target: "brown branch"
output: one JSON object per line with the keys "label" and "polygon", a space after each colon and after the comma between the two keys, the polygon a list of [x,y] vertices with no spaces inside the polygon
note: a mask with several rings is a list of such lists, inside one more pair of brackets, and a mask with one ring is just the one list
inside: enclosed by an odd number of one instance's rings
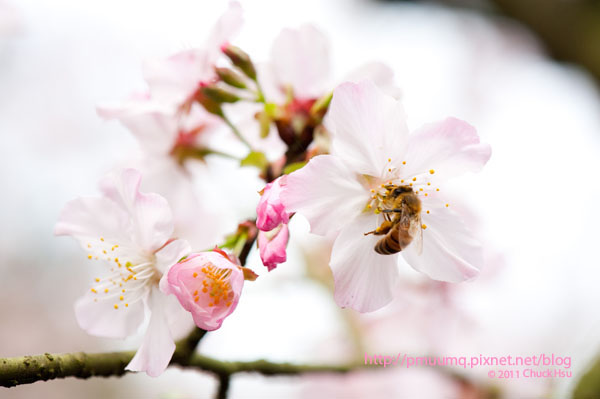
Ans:
{"label": "brown branch", "polygon": [[[134,355],[135,351],[88,354],[84,353],[48,354],[0,359],[0,386],[9,387],[41,381],[71,377],[80,378],[120,376],[128,372],[124,369]],[[344,373],[352,370],[362,365],[331,366],[321,365],[297,365],[286,363],[276,363],[263,360],[248,362],[225,362],[194,353],[188,358],[181,356],[174,356],[170,364],[199,369],[215,374],[221,382],[228,381],[232,374],[244,372],[254,372],[269,376],[311,373]],[[225,387],[220,389],[226,391]]]}

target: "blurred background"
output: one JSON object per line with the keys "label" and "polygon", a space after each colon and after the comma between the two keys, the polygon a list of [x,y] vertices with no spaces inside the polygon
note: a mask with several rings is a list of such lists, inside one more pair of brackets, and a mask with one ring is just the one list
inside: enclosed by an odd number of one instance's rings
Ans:
{"label": "blurred background", "polygon": [[[268,275],[254,252],[248,264],[262,276],[246,287],[238,308],[219,330],[201,341],[200,352],[225,360],[253,360],[259,358],[288,362],[343,363],[365,353],[458,356],[526,356],[552,354],[571,357],[573,378],[488,379],[488,367],[456,371],[469,381],[437,368],[372,369],[343,376],[263,377],[246,374],[233,377],[230,398],[360,398],[364,397],[423,398],[562,398],[569,397],[600,351],[598,227],[600,221],[598,173],[600,169],[600,2],[589,0],[521,0],[412,2],[353,0],[253,1],[242,1],[246,22],[235,42],[258,60],[267,60],[272,42],[282,28],[313,22],[330,37],[336,78],[367,61],[382,61],[393,67],[412,129],[450,115],[469,121],[492,146],[492,158],[482,173],[459,180],[455,193],[477,219],[477,233],[485,244],[486,265],[479,279],[454,286],[430,281],[405,267],[395,303],[377,312],[364,315],[338,308],[333,301],[328,260],[329,243],[308,234],[307,221],[294,217],[288,261]],[[104,121],[96,115],[95,105],[144,88],[140,66],[146,58],[166,55],[202,43],[210,27],[226,7],[226,2],[109,0],[0,0],[0,357],[52,352],[107,351],[138,347],[140,336],[123,342],[88,336],[76,323],[72,306],[98,270],[88,264],[73,239],[52,237],[53,226],[64,203],[80,195],[97,195],[97,179],[138,150],[134,138],[118,123]],[[0,390],[0,397],[20,398],[45,397],[210,398],[217,384],[210,375],[171,367],[159,378],[131,374],[120,378],[53,381]],[[231,213],[249,217],[259,196],[251,192],[235,201],[242,206]]]}

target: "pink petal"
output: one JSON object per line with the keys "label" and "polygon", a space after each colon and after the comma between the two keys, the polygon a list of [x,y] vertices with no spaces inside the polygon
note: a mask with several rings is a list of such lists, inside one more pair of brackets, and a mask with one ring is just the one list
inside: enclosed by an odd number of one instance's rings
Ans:
{"label": "pink petal", "polygon": [[[235,310],[240,297],[244,281],[243,273],[239,266],[233,263],[229,259],[217,252],[202,252],[191,255],[171,268],[168,273],[165,291],[175,295],[183,308],[190,312],[197,326],[210,331],[219,329],[225,318]],[[208,274],[213,273],[223,273],[228,272],[228,276],[218,284],[221,288],[228,287],[222,293],[221,297],[210,296],[214,281]],[[203,291],[205,281],[207,285],[207,292]]]}
{"label": "pink petal", "polygon": [[277,265],[286,261],[286,250],[289,238],[289,230],[287,224],[282,224],[280,228],[273,232],[269,232],[259,231],[258,240],[258,244],[260,252],[260,256],[263,263],[268,269],[270,271],[277,267]]}
{"label": "pink petal", "polygon": [[389,166],[388,158],[395,165],[404,153],[408,131],[405,114],[401,103],[392,97],[385,94],[370,81],[366,80],[357,84],[351,83],[343,83],[335,89],[326,120],[326,124],[332,133],[332,154],[338,156],[348,163],[355,171],[372,176],[380,176]]}
{"label": "pink petal", "polygon": [[92,335],[111,338],[124,338],[135,334],[144,319],[144,309],[143,302],[139,301],[131,304],[127,307],[120,306],[118,310],[114,308],[115,300],[103,299],[96,294],[89,292],[75,303],[75,313],[78,324],[83,330]]}
{"label": "pink petal", "polygon": [[280,89],[290,86],[293,88],[295,97],[305,99],[320,97],[333,88],[328,86],[330,82],[330,48],[328,38],[313,25],[304,25],[297,29],[284,29],[275,40],[271,52],[271,58],[273,65],[273,72]]}
{"label": "pink petal", "polygon": [[171,236],[174,229],[171,211],[167,202],[162,196],[154,193],[143,194],[139,190],[142,176],[140,172],[134,169],[126,169],[119,175],[109,175],[101,181],[100,186],[105,195],[114,201],[126,211],[131,219],[133,224],[131,233],[135,243],[144,251],[153,252],[163,246]]}
{"label": "pink petal", "polygon": [[407,161],[403,172],[403,176],[408,176],[426,173],[430,170],[435,170],[435,177],[444,179],[452,177],[468,172],[477,172],[484,166],[491,156],[491,147],[487,144],[482,144],[474,127],[463,121],[455,118],[449,118],[439,123],[427,124],[410,135],[403,161]]}
{"label": "pink petal", "polygon": [[381,236],[365,236],[364,233],[374,230],[377,226],[376,219],[371,213],[359,217],[341,231],[334,243],[330,263],[333,272],[335,284],[335,299],[337,304],[342,307],[349,307],[360,312],[369,312],[377,310],[392,301],[394,295],[393,291],[398,281],[398,255],[381,255],[375,252],[374,247]]}
{"label": "pink petal", "polygon": [[310,223],[312,232],[321,235],[335,234],[355,217],[361,213],[370,197],[370,192],[360,184],[357,177],[352,171],[350,167],[332,155],[321,155],[313,158],[303,168],[288,175],[287,181],[281,194],[281,198],[288,212],[298,212],[307,218]]}
{"label": "pink petal", "polygon": [[283,223],[286,224],[289,220],[289,215],[284,206],[280,197],[283,189],[281,184],[286,180],[287,176],[283,176],[272,182],[267,184],[263,191],[257,207],[257,217],[256,224],[257,228],[263,231],[268,231],[272,230]]}
{"label": "pink petal", "polygon": [[433,279],[450,282],[459,282],[473,278],[478,275],[479,271],[483,265],[483,257],[480,243],[475,238],[458,215],[453,211],[440,202],[428,201],[426,206],[430,213],[422,213],[422,221],[427,227],[423,231],[423,252],[419,256],[411,244],[402,254],[409,265]]}
{"label": "pink petal", "polygon": [[175,350],[175,344],[170,332],[165,313],[165,309],[167,297],[158,290],[153,288],[149,296],[148,303],[151,313],[150,321],[141,346],[136,353],[134,357],[127,366],[125,370],[138,371],[144,371],[150,376],[155,377],[160,375],[167,367]]}

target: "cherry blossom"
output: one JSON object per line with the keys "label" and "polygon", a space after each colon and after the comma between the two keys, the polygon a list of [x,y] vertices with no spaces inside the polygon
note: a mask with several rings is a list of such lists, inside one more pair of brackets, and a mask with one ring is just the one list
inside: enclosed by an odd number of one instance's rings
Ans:
{"label": "cherry blossom", "polygon": [[[445,199],[440,187],[449,179],[462,173],[479,171],[491,156],[490,146],[481,143],[475,129],[466,122],[453,118],[427,125],[409,134],[404,111],[399,101],[384,93],[368,80],[357,84],[346,83],[339,86],[334,92],[326,123],[333,136],[331,155],[316,156],[303,168],[289,175],[281,197],[287,211],[303,214],[309,220],[312,233],[335,237],[330,263],[334,276],[336,302],[343,307],[350,307],[362,312],[373,311],[382,307],[392,300],[398,277],[398,265],[401,255],[410,266],[436,280],[458,282],[475,277],[482,266],[482,257],[479,243]],[[387,212],[394,212],[390,207],[390,193],[398,188],[412,192],[419,200],[421,210],[417,216],[421,223],[417,235],[422,234],[422,246],[412,243],[395,254],[383,255],[373,250],[383,235],[370,234],[383,224]]]}
{"label": "cherry blossom", "polygon": [[193,253],[172,267],[169,271],[167,279],[162,281],[161,285],[165,291],[175,295],[183,308],[192,314],[194,321],[198,327],[210,331],[220,328],[224,319],[234,311],[239,301],[244,281],[244,274],[241,267],[230,257],[222,251]]}
{"label": "cherry blossom", "polygon": [[137,170],[128,169],[117,175],[110,175],[101,181],[102,197],[78,198],[66,204],[55,227],[55,235],[69,235],[76,239],[85,251],[89,260],[101,260],[106,269],[106,275],[97,278],[88,292],[75,303],[75,312],[78,323],[88,333],[98,336],[116,338],[124,338],[135,334],[148,315],[150,320],[141,346],[126,369],[134,371],[144,371],[152,377],[162,373],[167,366],[175,349],[171,328],[173,322],[183,310],[176,302],[159,290],[159,282],[173,264],[191,251],[187,241],[172,238],[173,228],[172,215],[167,201],[155,193],[140,193],[141,175]]}

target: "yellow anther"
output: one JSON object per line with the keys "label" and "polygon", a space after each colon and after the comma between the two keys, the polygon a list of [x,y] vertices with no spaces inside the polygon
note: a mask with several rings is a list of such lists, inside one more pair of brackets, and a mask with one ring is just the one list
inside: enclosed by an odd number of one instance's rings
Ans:
{"label": "yellow anther", "polygon": [[118,309],[118,305],[116,303],[114,306],[114,309]]}
{"label": "yellow anther", "polygon": [[107,288],[103,291],[106,293],[110,292],[109,291],[109,289]]}
{"label": "yellow anther", "polygon": [[426,184],[429,186],[432,184],[429,182]]}
{"label": "yellow anther", "polygon": [[88,243],[87,246],[87,248],[91,248],[91,244]]}
{"label": "yellow anther", "polygon": [[208,305],[209,307],[213,307],[214,305],[214,303],[209,303]]}
{"label": "yellow anther", "polygon": [[118,298],[122,301],[125,299],[123,298],[125,297],[121,296]]}
{"label": "yellow anther", "polygon": [[388,171],[391,172],[393,170],[390,168],[388,168]]}
{"label": "yellow anther", "polygon": [[93,293],[97,293],[97,290],[93,288],[91,288],[91,292]]}
{"label": "yellow anther", "polygon": [[105,250],[102,251],[104,252],[102,253],[107,254],[107,251]]}
{"label": "yellow anther", "polygon": [[447,207],[449,207],[449,204],[447,203],[444,205]]}
{"label": "yellow anther", "polygon": [[417,180],[415,176],[412,180],[413,182]]}
{"label": "yellow anther", "polygon": [[431,212],[428,210],[425,212],[428,214]]}
{"label": "yellow anther", "polygon": [[419,188],[419,191],[423,191],[423,188]]}
{"label": "yellow anther", "polygon": [[199,300],[199,296],[197,296],[194,298],[194,302],[198,302]]}
{"label": "yellow anther", "polygon": [[129,306],[127,302],[125,305],[125,307],[128,307]]}
{"label": "yellow anther", "polygon": [[193,276],[195,279],[198,275],[198,273],[196,272],[195,273],[194,271]]}
{"label": "yellow anther", "polygon": [[115,263],[119,264],[119,262],[118,258],[116,258],[114,259]]}
{"label": "yellow anther", "polygon": [[402,183],[404,183],[404,180],[402,179],[399,181]]}
{"label": "yellow anther", "polygon": [[406,161],[403,161],[402,164],[405,165],[406,163]]}
{"label": "yellow anther", "polygon": [[429,172],[430,174],[434,174],[435,173],[434,169],[430,169]]}
{"label": "yellow anther", "polygon": [[96,283],[97,282],[100,282],[100,278],[95,278]]}
{"label": "yellow anther", "polygon": [[391,162],[391,158],[388,158],[388,162]]}
{"label": "yellow anther", "polygon": [[[122,293],[125,293],[125,289],[122,289]],[[120,286],[122,286],[121,283]]]}
{"label": "yellow anther", "polygon": [[373,193],[376,191],[373,189],[371,189],[370,192]]}
{"label": "yellow anther", "polygon": [[427,227],[427,225],[426,224],[422,224],[421,228],[422,226],[422,229],[426,229]]}
{"label": "yellow anther", "polygon": [[102,237],[99,239],[103,242],[104,242],[104,238]]}
{"label": "yellow anther", "polygon": [[440,189],[438,188],[436,188],[436,191],[440,191]]}
{"label": "yellow anther", "polygon": [[88,255],[88,259],[92,260],[90,259],[92,259],[92,255]]}
{"label": "yellow anther", "polygon": [[426,196],[428,196],[428,193],[423,194]]}

